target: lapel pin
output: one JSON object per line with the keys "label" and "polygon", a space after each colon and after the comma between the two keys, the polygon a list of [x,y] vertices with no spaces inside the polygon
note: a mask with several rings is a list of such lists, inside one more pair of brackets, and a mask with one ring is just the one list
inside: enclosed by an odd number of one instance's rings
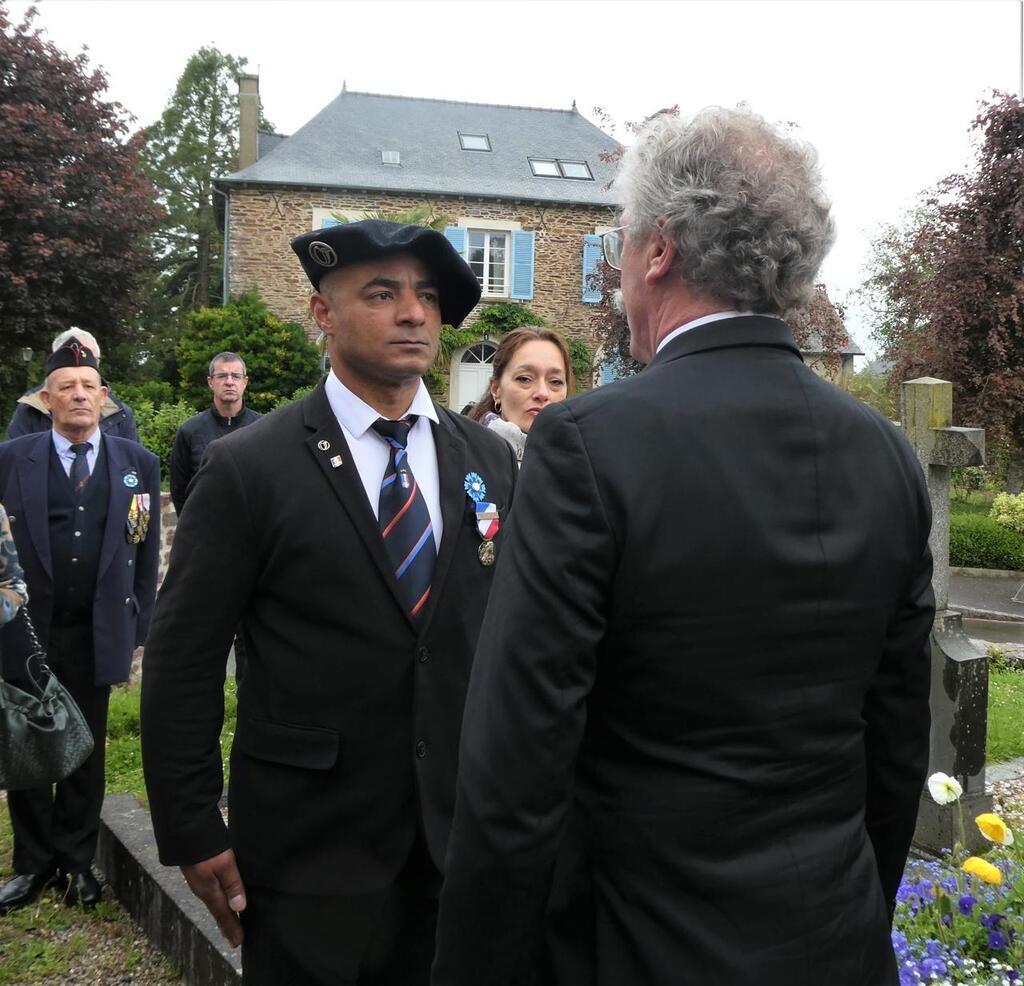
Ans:
{"label": "lapel pin", "polygon": [[139,482],[138,478],[135,472],[129,472],[123,476],[123,485],[129,489],[133,489],[138,486]]}
{"label": "lapel pin", "polygon": [[336,455],[330,459],[330,463],[333,468],[338,468],[342,466],[343,462],[342,456]]}
{"label": "lapel pin", "polygon": [[331,446],[329,441],[325,440],[320,440],[318,443],[318,448],[322,451],[328,451]]}

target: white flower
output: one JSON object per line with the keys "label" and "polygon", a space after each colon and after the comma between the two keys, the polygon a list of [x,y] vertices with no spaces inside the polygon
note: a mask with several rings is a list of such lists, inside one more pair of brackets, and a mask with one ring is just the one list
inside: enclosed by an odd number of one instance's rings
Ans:
{"label": "white flower", "polygon": [[928,778],[928,789],[934,801],[940,805],[950,804],[958,800],[964,791],[959,782],[955,779],[942,772],[937,772]]}

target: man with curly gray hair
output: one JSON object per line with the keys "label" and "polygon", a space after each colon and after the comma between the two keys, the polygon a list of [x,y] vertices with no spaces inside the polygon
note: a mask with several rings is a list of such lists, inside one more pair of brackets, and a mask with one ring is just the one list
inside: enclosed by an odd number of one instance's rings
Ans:
{"label": "man with curly gray hair", "polygon": [[928,760],[929,633],[933,619],[929,502],[921,469],[898,428],[806,368],[782,315],[806,297],[835,235],[813,150],[745,109],[708,109],[687,122],[663,115],[648,124],[626,155],[616,187],[624,206],[621,227],[605,235],[606,260],[620,271],[634,357],[649,364],[643,373],[547,408],[534,425],[469,684],[461,742],[457,799],[440,910],[434,986],[519,986],[537,981],[562,986],[897,986],[898,974],[889,936],[895,897],[911,839]]}

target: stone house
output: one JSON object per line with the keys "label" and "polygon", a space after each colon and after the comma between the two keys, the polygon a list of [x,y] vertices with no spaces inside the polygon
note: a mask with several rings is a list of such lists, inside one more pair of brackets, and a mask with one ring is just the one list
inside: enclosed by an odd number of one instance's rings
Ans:
{"label": "stone house", "polygon": [[[258,77],[240,77],[240,170],[215,182],[223,202],[225,296],[234,296],[255,287],[278,317],[301,323],[313,338],[318,332],[308,310],[309,285],[288,244],[301,233],[378,211],[397,212],[426,205],[447,223],[445,234],[472,266],[484,288],[481,305],[520,301],[564,333],[596,348],[591,321],[598,295],[588,289],[587,277],[601,256],[599,234],[615,224],[616,211],[609,187],[615,167],[602,157],[620,146],[576,110],[553,110],[343,91],[291,137],[258,132]],[[494,342],[487,340],[453,354],[448,403],[455,409],[478,397],[490,376]]]}

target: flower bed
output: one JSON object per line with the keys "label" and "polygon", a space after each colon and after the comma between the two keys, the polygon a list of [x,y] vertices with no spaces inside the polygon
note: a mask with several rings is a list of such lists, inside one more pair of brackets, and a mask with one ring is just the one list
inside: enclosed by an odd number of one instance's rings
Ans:
{"label": "flower bed", "polygon": [[[962,846],[963,838],[940,860],[909,860],[898,894],[892,939],[899,969],[901,986],[928,984],[935,986],[1024,986],[1024,854],[1015,846],[1012,832],[997,814],[982,814],[974,822],[994,847],[985,858],[970,855]],[[943,775],[934,775],[928,783],[934,799],[943,804],[958,803],[961,792],[958,782]]]}

